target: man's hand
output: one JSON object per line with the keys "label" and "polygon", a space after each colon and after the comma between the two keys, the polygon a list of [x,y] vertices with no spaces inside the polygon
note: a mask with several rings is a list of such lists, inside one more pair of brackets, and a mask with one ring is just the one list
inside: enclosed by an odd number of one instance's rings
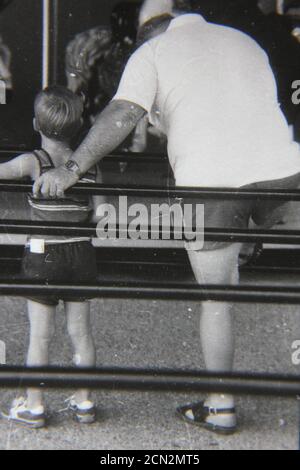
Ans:
{"label": "man's hand", "polygon": [[53,170],[49,171],[36,180],[33,186],[33,194],[36,198],[41,194],[45,197],[61,198],[64,197],[64,192],[78,182],[79,178],[75,173],[70,171],[63,166],[62,166]]}

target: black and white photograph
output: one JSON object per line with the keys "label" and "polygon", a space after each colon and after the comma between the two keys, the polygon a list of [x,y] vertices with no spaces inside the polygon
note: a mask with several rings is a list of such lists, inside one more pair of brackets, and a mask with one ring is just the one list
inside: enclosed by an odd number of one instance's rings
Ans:
{"label": "black and white photograph", "polygon": [[200,451],[257,450],[300,451],[300,0],[0,0],[0,451],[93,451],[96,465],[118,465],[129,468],[146,465],[201,465]]}

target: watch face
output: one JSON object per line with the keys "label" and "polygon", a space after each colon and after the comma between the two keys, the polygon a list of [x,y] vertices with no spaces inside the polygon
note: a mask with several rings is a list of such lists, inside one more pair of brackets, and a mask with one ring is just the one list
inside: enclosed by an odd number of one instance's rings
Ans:
{"label": "watch face", "polygon": [[76,162],[69,160],[65,165],[65,167],[67,170],[72,172],[78,176],[80,176],[80,169]]}

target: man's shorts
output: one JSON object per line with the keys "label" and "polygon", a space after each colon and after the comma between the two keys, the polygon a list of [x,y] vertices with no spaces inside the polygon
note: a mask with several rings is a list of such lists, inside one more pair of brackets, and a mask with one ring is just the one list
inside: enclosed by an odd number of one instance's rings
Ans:
{"label": "man's shorts", "polygon": [[[250,200],[244,199],[228,200],[206,199],[197,200],[193,199],[183,199],[182,204],[193,204],[193,227],[196,227],[196,213],[195,208],[196,204],[204,204],[204,246],[201,241],[201,248],[199,248],[200,242],[191,242],[186,244],[187,250],[198,251],[202,250],[205,251],[215,250],[227,247],[233,243],[227,242],[209,241],[205,239],[205,228],[230,229],[248,229],[251,217],[256,225],[268,229],[282,221],[289,207],[290,202],[283,202],[279,200],[260,199]],[[271,190],[296,189],[300,187],[300,172],[294,175],[283,179],[260,182],[244,186],[239,189],[247,189],[257,191],[264,189]]]}
{"label": "man's shorts", "polygon": [[[82,285],[96,284],[97,278],[96,252],[91,242],[87,241],[79,241],[81,242],[69,243],[45,244],[45,253],[31,253],[30,248],[26,246],[22,262],[22,277],[29,281],[37,281],[43,284],[84,284]],[[72,302],[82,302],[89,299],[76,296],[65,296],[62,298],[51,294],[46,296],[27,297],[28,299],[45,305],[56,306],[60,300]]]}

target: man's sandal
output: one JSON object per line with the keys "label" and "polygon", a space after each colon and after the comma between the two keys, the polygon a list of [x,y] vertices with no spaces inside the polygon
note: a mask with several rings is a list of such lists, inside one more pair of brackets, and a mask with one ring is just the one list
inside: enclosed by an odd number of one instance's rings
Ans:
{"label": "man's sandal", "polygon": [[236,411],[235,408],[219,409],[210,408],[205,406],[204,402],[200,402],[188,405],[177,408],[177,415],[185,421],[189,423],[197,426],[212,432],[223,435],[230,435],[234,434],[238,430],[236,425],[229,427],[221,426],[211,423],[207,422],[207,419],[212,416],[223,415],[235,415]]}

